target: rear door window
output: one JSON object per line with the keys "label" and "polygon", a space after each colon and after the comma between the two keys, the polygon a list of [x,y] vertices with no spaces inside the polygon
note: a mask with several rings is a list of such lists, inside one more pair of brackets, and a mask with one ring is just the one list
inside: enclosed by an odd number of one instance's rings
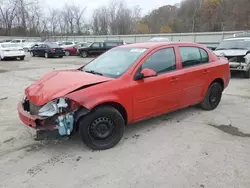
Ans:
{"label": "rear door window", "polygon": [[181,47],[179,48],[180,52],[182,61],[182,67],[185,68],[194,66],[202,64],[207,63],[209,62],[209,58],[208,53],[204,50],[200,48],[194,47]]}

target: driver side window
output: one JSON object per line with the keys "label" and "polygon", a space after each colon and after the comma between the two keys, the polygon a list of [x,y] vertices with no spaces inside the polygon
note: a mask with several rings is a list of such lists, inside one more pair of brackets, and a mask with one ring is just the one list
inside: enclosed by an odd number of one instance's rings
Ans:
{"label": "driver side window", "polygon": [[157,74],[161,74],[172,71],[176,69],[176,59],[175,55],[174,48],[164,48],[166,49],[162,49],[152,54],[142,65],[142,69],[148,68],[154,70]]}

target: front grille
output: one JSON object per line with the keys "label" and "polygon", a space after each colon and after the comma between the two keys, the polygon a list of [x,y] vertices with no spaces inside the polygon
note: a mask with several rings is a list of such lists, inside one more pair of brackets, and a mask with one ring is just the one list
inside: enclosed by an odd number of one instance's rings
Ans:
{"label": "front grille", "polygon": [[244,56],[224,56],[231,62],[245,62]]}

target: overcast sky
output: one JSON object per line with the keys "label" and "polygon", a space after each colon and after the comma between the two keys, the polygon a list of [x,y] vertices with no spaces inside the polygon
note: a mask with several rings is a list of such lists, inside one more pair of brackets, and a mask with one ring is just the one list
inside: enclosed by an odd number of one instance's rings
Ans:
{"label": "overcast sky", "polygon": [[[80,5],[87,8],[85,15],[86,17],[91,18],[87,15],[91,15],[91,14],[93,10],[94,9],[102,5],[106,5],[111,1],[109,0],[45,0],[46,4],[42,4],[47,7],[58,7],[58,8],[62,6],[66,3],[70,4],[70,3],[74,2],[75,4]],[[145,14],[154,9],[164,5],[170,4],[172,5],[176,3],[178,3],[182,0],[124,0],[129,7],[132,7],[139,4],[142,9],[142,13]]]}

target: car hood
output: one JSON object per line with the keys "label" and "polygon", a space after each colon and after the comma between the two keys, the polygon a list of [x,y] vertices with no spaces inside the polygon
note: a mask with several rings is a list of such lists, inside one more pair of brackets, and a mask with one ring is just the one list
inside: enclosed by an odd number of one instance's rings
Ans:
{"label": "car hood", "polygon": [[233,49],[229,50],[231,49],[227,50],[215,50],[214,53],[218,56],[245,56],[248,51],[248,50]]}
{"label": "car hood", "polygon": [[54,99],[65,96],[65,95],[78,89],[82,87],[86,87],[100,83],[112,80],[114,79],[110,78],[109,78],[84,72],[77,70],[67,70],[65,71],[54,71],[47,74],[27,88],[26,87],[25,93],[26,97],[33,103],[39,106],[41,106]]}

